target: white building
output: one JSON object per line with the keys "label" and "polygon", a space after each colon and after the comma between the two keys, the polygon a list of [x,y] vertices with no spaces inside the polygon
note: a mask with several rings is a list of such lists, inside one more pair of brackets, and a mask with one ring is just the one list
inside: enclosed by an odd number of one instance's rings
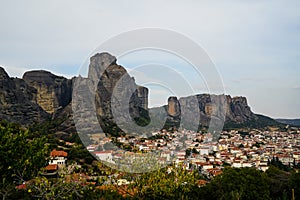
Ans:
{"label": "white building", "polygon": [[98,151],[93,153],[102,161],[105,161],[110,163],[114,163],[113,159],[111,158],[113,158],[112,153],[112,151]]}

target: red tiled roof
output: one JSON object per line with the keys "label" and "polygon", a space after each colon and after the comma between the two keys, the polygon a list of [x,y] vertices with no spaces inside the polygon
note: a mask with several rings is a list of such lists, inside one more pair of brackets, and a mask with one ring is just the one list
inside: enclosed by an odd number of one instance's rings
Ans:
{"label": "red tiled roof", "polygon": [[21,190],[26,190],[27,189],[26,184],[22,184],[17,186],[16,185],[16,189]]}
{"label": "red tiled roof", "polygon": [[48,164],[50,165],[46,166],[46,170],[48,171],[57,170],[58,167],[57,164]]}
{"label": "red tiled roof", "polygon": [[67,157],[68,156],[67,152],[63,151],[61,151],[53,150],[52,152],[51,150],[50,156],[53,157]]}

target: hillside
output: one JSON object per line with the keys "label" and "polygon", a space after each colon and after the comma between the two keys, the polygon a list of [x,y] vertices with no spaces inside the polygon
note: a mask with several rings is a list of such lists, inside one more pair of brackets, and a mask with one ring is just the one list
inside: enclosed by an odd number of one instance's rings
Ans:
{"label": "hillside", "polygon": [[300,119],[277,119],[275,120],[281,123],[295,126],[300,126]]}

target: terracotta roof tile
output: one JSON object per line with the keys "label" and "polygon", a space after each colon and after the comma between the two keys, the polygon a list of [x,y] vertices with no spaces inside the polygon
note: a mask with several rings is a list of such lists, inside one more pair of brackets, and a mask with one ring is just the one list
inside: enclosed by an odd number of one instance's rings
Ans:
{"label": "terracotta roof tile", "polygon": [[48,164],[50,165],[46,166],[46,170],[52,171],[53,170],[57,170],[58,166],[57,164]]}
{"label": "terracotta roof tile", "polygon": [[53,150],[52,152],[51,150],[50,156],[53,157],[67,157],[68,156],[67,152],[63,151],[61,151]]}

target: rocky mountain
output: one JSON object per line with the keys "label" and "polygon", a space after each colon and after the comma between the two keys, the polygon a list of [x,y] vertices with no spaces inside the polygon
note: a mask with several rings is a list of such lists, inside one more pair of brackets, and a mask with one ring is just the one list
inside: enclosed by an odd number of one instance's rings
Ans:
{"label": "rocky mountain", "polygon": [[[130,77],[125,68],[117,64],[115,57],[107,53],[98,53],[90,58],[90,62],[88,76],[87,78],[82,78],[80,77],[75,80],[73,96],[73,108],[75,108],[74,118],[76,122],[77,128],[82,130],[82,132],[97,132],[102,131],[113,135],[118,134],[122,134],[124,130],[128,130],[129,126],[126,125],[133,119],[137,121],[143,121],[145,115],[141,116],[141,113],[146,113],[148,108],[148,89],[142,86],[137,85],[133,77]],[[102,130],[99,129],[98,124],[100,124]],[[87,128],[86,124],[91,124]],[[96,117],[99,120],[95,120]]]}
{"label": "rocky mountain", "polygon": [[3,68],[0,67],[0,119],[5,120],[16,123],[27,125],[43,121],[50,115],[42,109],[38,104],[36,100],[37,99],[38,91],[34,88],[28,85],[24,80],[17,78],[10,78]]}
{"label": "rocky mountain", "polygon": [[[141,127],[154,128],[155,124],[165,122],[165,128],[182,126],[189,129],[209,126],[212,121],[217,125],[222,125],[225,120],[225,127],[237,127],[241,126],[254,127],[259,127],[278,124],[273,119],[266,117],[254,114],[248,105],[246,97],[232,97],[228,95],[218,95],[200,94],[187,97],[170,97],[167,104],[161,108],[148,108],[148,88],[137,85],[133,77],[130,77],[125,68],[117,63],[117,58],[107,53],[98,53],[90,58],[89,68],[87,77],[79,77],[68,79],[42,70],[25,72],[22,79],[16,78],[10,78],[3,68],[0,68],[0,119],[27,125],[48,120],[61,120],[56,129],[58,131],[70,133],[74,132],[79,129],[89,132],[99,132],[99,123],[103,132],[111,134],[122,134],[123,131],[128,132],[134,131],[134,127],[137,125]],[[146,127],[151,122],[152,126]]]}
{"label": "rocky mountain", "polygon": [[200,125],[200,127],[206,127],[211,126],[212,118],[215,123],[225,127],[231,128],[238,127],[262,127],[270,125],[270,126],[279,124],[274,120],[268,117],[260,115],[254,114],[251,110],[247,102],[246,97],[232,97],[229,95],[221,95],[201,94],[192,96],[179,98],[173,97],[168,98],[168,104],[169,105],[165,106],[168,114],[167,123],[167,127],[172,126],[181,127],[189,129],[199,129],[194,125]]}
{"label": "rocky mountain", "polygon": [[57,76],[49,72],[42,70],[37,71],[32,71],[26,72],[23,76],[23,80],[30,86],[36,89],[37,92],[36,99],[37,104],[45,111],[50,114],[54,114],[57,110],[65,107],[71,102],[72,96],[72,80],[59,76]]}

